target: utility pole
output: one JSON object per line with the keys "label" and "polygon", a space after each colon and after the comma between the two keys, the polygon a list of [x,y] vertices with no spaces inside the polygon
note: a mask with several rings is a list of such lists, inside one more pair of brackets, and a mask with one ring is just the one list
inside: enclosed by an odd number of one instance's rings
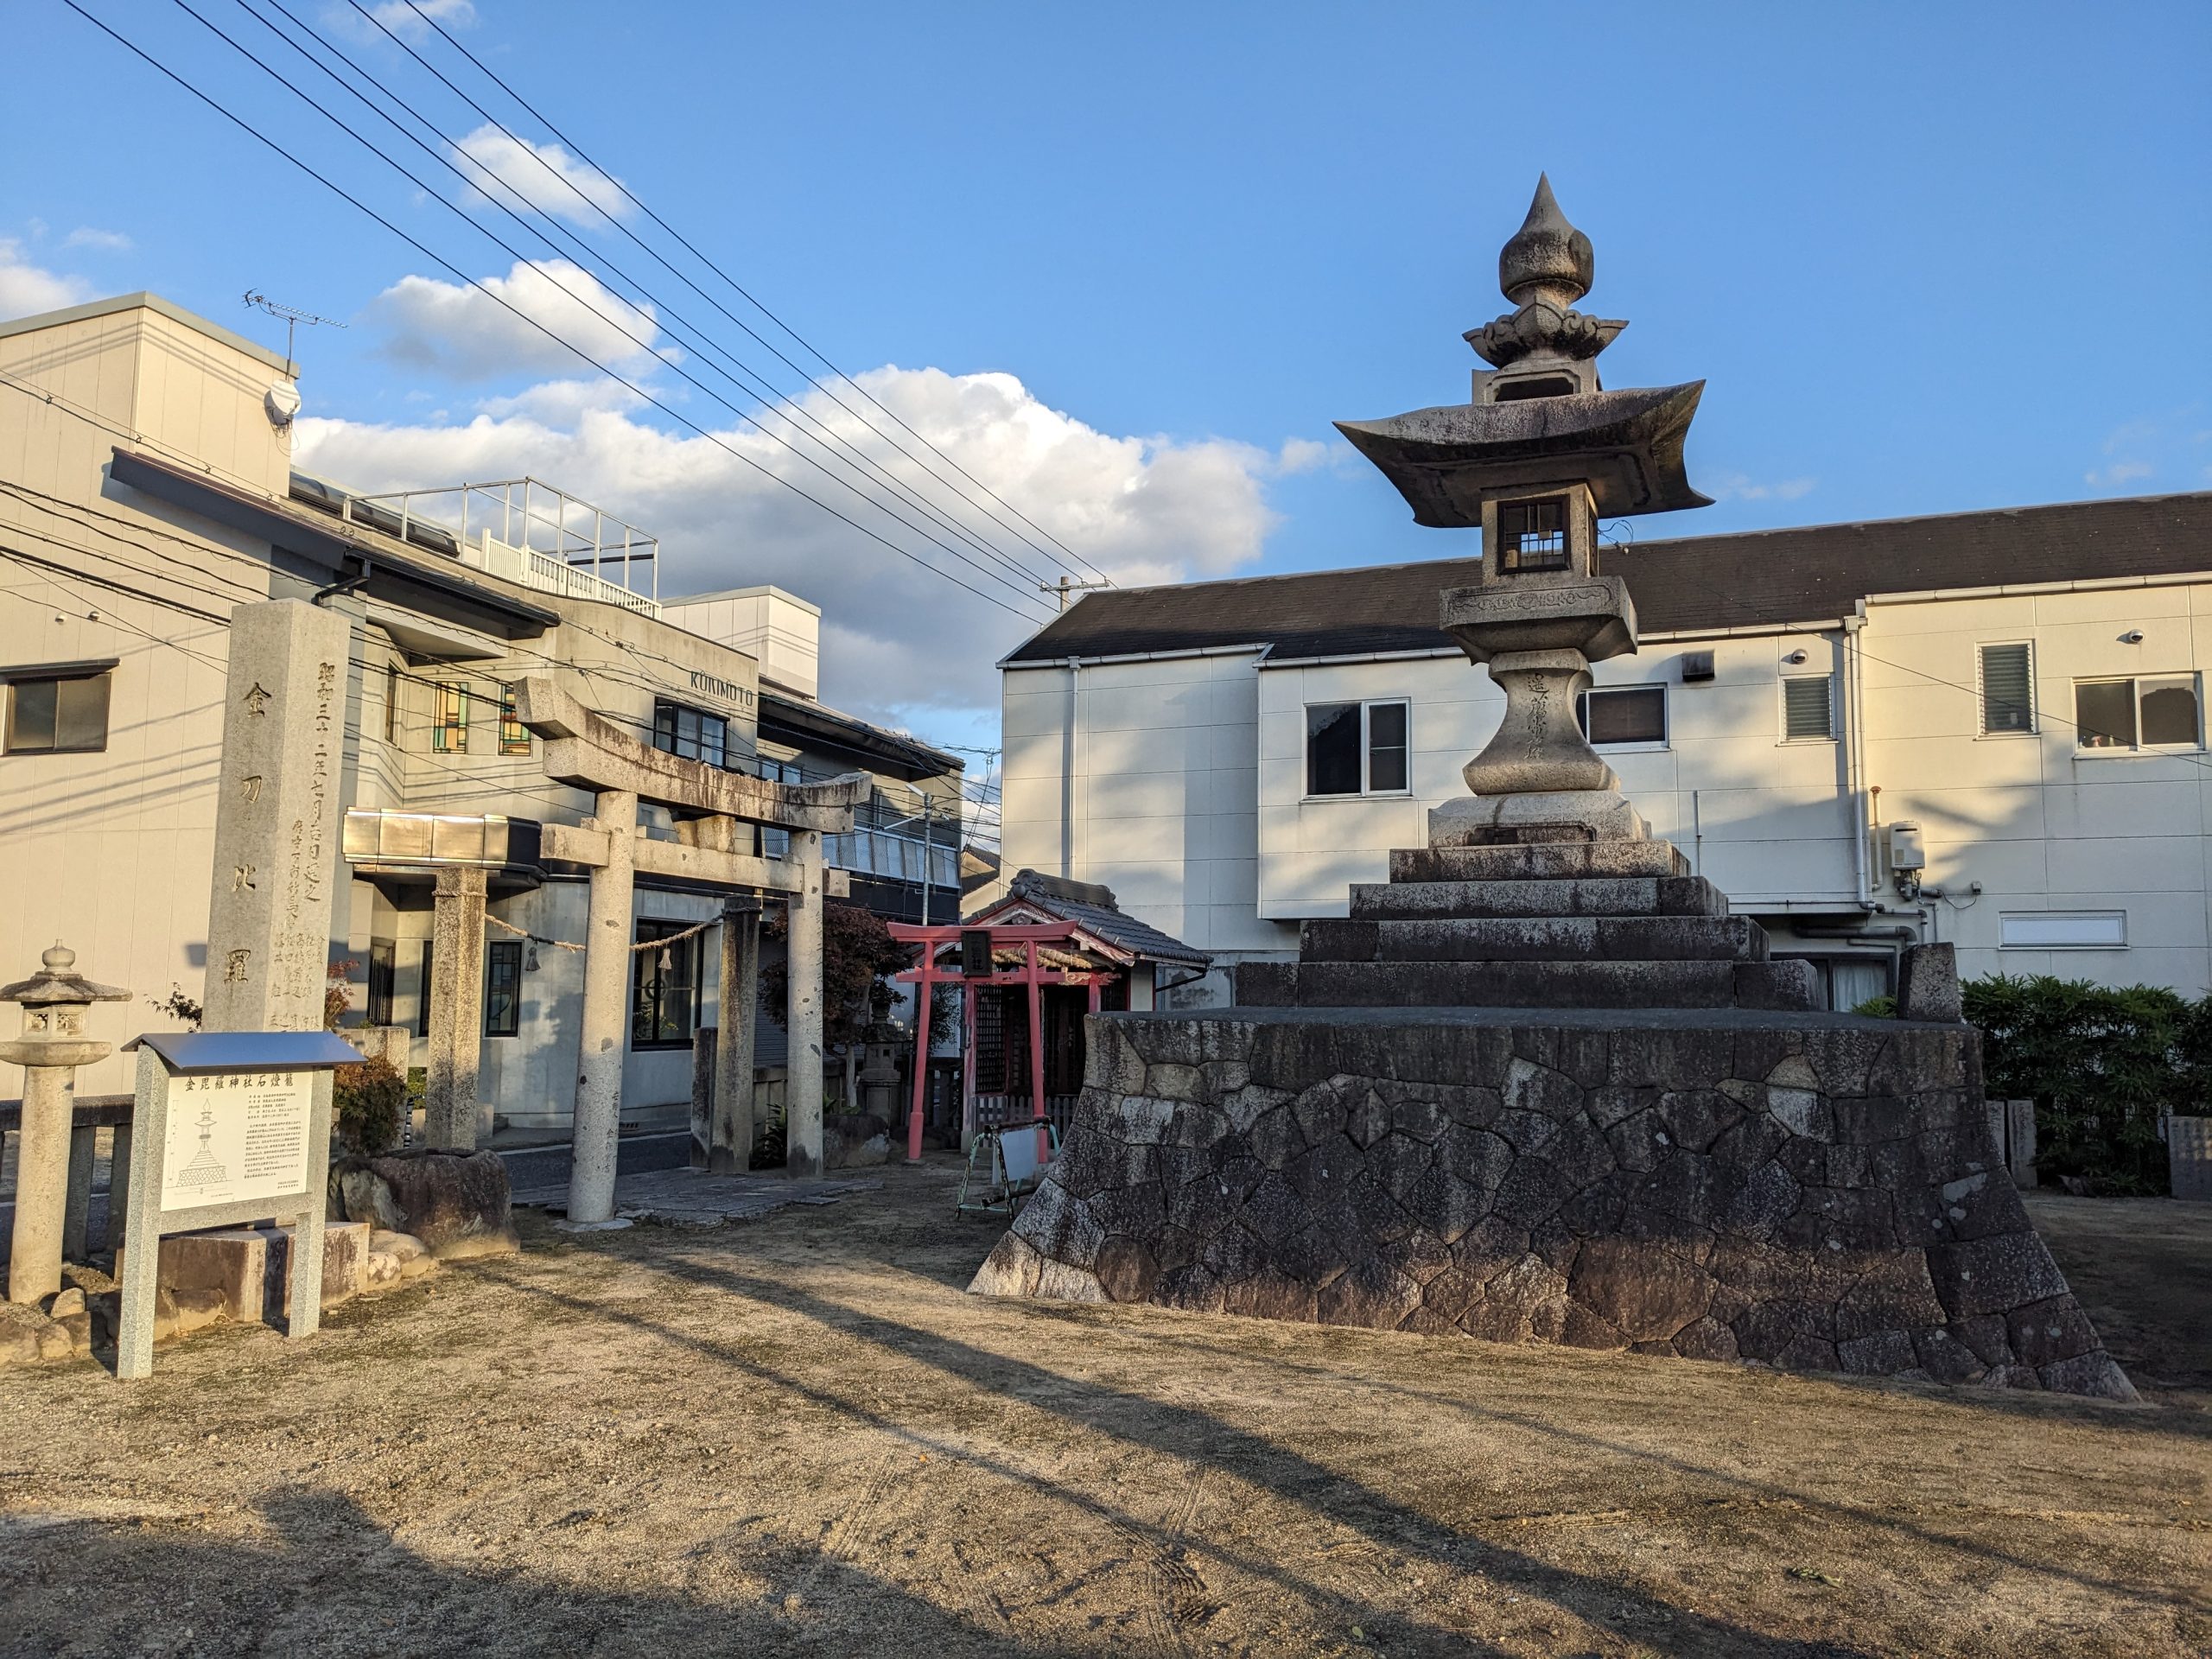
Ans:
{"label": "utility pole", "polygon": [[1065,613],[1067,607],[1070,594],[1090,590],[1102,590],[1111,586],[1110,582],[1103,578],[1095,581],[1072,581],[1066,574],[1059,575],[1057,584],[1039,584],[1039,591],[1048,594],[1057,594],[1060,612]]}
{"label": "utility pole", "polygon": [[256,290],[248,290],[243,296],[243,304],[258,309],[287,322],[287,371],[297,375],[293,347],[296,327],[300,325],[332,327],[343,329],[347,324],[276,302]]}

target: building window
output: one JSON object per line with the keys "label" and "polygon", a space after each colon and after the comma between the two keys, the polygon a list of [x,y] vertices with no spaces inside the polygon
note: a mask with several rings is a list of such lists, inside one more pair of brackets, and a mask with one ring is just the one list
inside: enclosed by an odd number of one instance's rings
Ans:
{"label": "building window", "polygon": [[[798,785],[804,782],[801,768],[796,760],[780,761],[763,757],[756,761],[757,774],[765,780]],[[780,859],[788,855],[789,830],[760,826],[756,829],[756,854],[765,857]]]}
{"label": "building window", "polygon": [[418,987],[418,1000],[414,1032],[417,1037],[427,1037],[429,1032],[434,959],[434,943],[426,939],[423,947]]}
{"label": "building window", "polygon": [[637,925],[637,942],[665,941],[654,948],[632,951],[632,1048],[638,1050],[690,1047],[696,1027],[697,933],[677,940],[669,936],[686,932],[694,925],[677,921],[639,920]]}
{"label": "building window", "polygon": [[7,685],[5,750],[9,753],[99,752],[106,747],[111,673],[103,671],[75,675],[12,678]]}
{"label": "building window", "polygon": [[1510,573],[1568,569],[1569,562],[1567,533],[1567,501],[1556,498],[1500,504],[1497,513],[1500,569]]}
{"label": "building window", "polygon": [[485,1037],[513,1037],[518,1035],[523,941],[517,939],[493,941],[487,947],[485,986]]}
{"label": "building window", "polygon": [[390,1027],[393,1022],[396,980],[396,948],[393,942],[372,940],[368,962],[365,1004],[365,1023],[372,1027]]}
{"label": "building window", "polygon": [[2034,732],[2032,647],[2027,643],[1981,645],[1980,652],[1981,696],[1981,731],[1984,735],[2024,734]]}
{"label": "building window", "polygon": [[385,690],[384,727],[384,739],[388,745],[397,741],[397,722],[401,676],[399,664],[394,663],[387,664]]}
{"label": "building window", "polygon": [[1668,736],[1665,688],[1660,685],[1587,691],[1578,702],[1578,720],[1592,746],[1665,743]]}
{"label": "building window", "polygon": [[1834,739],[1832,682],[1827,676],[1785,677],[1783,682],[1784,740],[1790,741]]}
{"label": "building window", "polygon": [[501,755],[529,755],[531,751],[531,734],[516,718],[516,692],[512,686],[503,686],[501,691],[499,751]]}
{"label": "building window", "polygon": [[469,689],[461,682],[445,682],[438,684],[432,734],[434,752],[466,753],[467,746]]}
{"label": "building window", "polygon": [[1403,700],[1307,705],[1307,793],[1312,796],[1345,796],[1404,793],[1409,786],[1409,704]]}
{"label": "building window", "polygon": [[722,716],[667,701],[657,699],[654,714],[654,743],[657,748],[721,768],[727,765],[728,741],[727,721]]}
{"label": "building window", "polygon": [[2119,949],[2126,947],[2126,912],[2123,911],[2099,912],[2067,912],[2050,911],[2000,913],[2000,948],[2067,949]]}
{"label": "building window", "polygon": [[2076,682],[2075,688],[2076,741],[2083,749],[2195,748],[2202,747],[2198,687],[2194,675],[2154,678]]}

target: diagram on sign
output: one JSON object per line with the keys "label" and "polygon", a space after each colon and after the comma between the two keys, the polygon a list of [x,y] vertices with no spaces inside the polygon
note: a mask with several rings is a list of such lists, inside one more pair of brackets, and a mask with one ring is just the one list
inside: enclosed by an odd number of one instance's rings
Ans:
{"label": "diagram on sign", "polygon": [[213,1154],[211,1142],[215,1119],[212,1109],[204,1104],[199,1118],[200,1146],[194,1158],[177,1173],[175,1178],[177,1185],[193,1187],[223,1182],[228,1179],[227,1168]]}

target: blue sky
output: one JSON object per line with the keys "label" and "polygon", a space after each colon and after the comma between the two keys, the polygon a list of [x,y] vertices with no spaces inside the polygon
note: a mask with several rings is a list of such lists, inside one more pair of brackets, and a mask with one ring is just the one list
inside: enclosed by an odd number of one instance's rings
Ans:
{"label": "blue sky", "polygon": [[[1025,509],[1128,580],[1418,559],[1462,551],[1457,534],[1422,531],[1328,423],[1465,398],[1472,356],[1458,334],[1502,311],[1494,262],[1542,168],[1598,252],[1590,310],[1633,323],[1604,361],[1611,385],[1707,379],[1689,472],[1718,505],[1639,524],[1652,537],[2211,486],[2212,6],[610,6],[481,0],[445,14],[457,35],[653,207],[849,371],[900,368],[881,395],[926,431],[1027,430],[1027,447],[954,449]],[[352,324],[301,343],[319,457],[375,486],[419,481],[473,423],[471,467],[516,459],[551,477],[566,463],[606,505],[670,532],[689,586],[779,579],[850,617],[826,691],[946,741],[990,741],[989,663],[1025,626],[791,501],[738,503],[650,407],[594,415],[575,365],[504,361],[438,268],[190,101],[54,0],[11,8],[15,68],[0,126],[0,296],[150,289],[281,346],[281,332],[238,304],[247,286]],[[513,260],[434,200],[385,172],[169,3],[82,2],[475,276],[510,276]],[[343,4],[284,0],[458,137],[477,122]],[[361,109],[302,69],[233,0],[193,0],[359,124]],[[583,232],[680,310],[721,321],[603,226]],[[649,362],[654,385],[703,426],[737,429],[700,391]],[[526,138],[546,141],[488,86],[470,84]]]}

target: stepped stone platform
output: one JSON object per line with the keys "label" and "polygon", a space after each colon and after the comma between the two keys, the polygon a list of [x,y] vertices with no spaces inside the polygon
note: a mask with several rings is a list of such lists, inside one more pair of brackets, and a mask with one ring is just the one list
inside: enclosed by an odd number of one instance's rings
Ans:
{"label": "stepped stone platform", "polygon": [[2133,1397],[2036,1233],[1986,1129],[1978,1034],[1960,1022],[1881,1020],[1818,1012],[1809,964],[1770,961],[1766,937],[1664,842],[1637,837],[1439,846],[1392,854],[1389,882],[1353,887],[1348,918],[1305,923],[1298,963],[1242,964],[1233,1010],[1092,1015],[1085,1084],[1063,1154],[970,1286],[981,1294],[1123,1302],[1504,1340],[1535,1340],[1804,1370]]}

